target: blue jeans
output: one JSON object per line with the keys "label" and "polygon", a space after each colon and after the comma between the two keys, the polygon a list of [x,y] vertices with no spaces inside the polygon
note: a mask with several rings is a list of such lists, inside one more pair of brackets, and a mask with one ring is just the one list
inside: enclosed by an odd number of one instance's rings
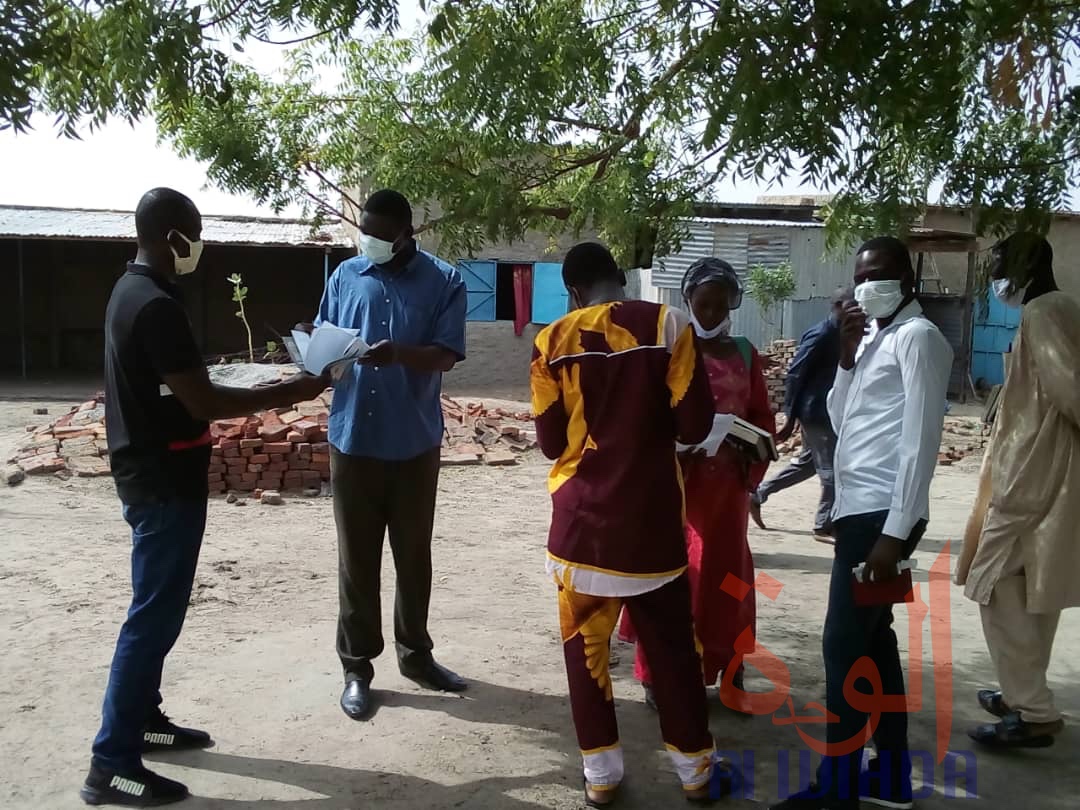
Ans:
{"label": "blue jeans", "polygon": [[132,530],[132,602],[117,641],[104,701],[102,726],[93,744],[94,765],[112,770],[128,770],[140,767],[144,728],[152,710],[161,703],[160,686],[164,659],[178,638],[185,618],[206,523],[207,505],[206,500],[173,500],[124,506],[123,513]]}
{"label": "blue jeans", "polygon": [[[861,734],[869,716],[850,705],[844,694],[845,680],[858,660],[865,656],[872,660],[880,673],[883,695],[905,695],[904,673],[894,629],[892,605],[856,606],[852,589],[852,569],[867,559],[884,526],[887,511],[838,519],[834,524],[836,546],[823,639],[823,649],[826,677],[826,702],[828,711],[840,719],[827,725],[827,742],[838,746]],[[907,713],[882,713],[873,735],[883,777],[894,785],[909,786],[911,767],[907,736]],[[857,798],[862,752],[861,746],[849,755],[824,758],[818,772],[818,784],[826,795],[848,800]],[[926,521],[919,521],[905,543],[903,559],[909,558],[925,531]],[[869,694],[866,682],[862,678],[855,684],[857,691]]]}
{"label": "blue jeans", "polygon": [[778,474],[761,484],[752,498],[757,504],[764,504],[771,495],[809,479],[816,473],[819,477],[822,489],[814,526],[816,531],[828,531],[831,527],[830,516],[833,508],[835,493],[835,483],[833,467],[833,459],[837,437],[830,424],[800,423],[804,446],[803,452]]}

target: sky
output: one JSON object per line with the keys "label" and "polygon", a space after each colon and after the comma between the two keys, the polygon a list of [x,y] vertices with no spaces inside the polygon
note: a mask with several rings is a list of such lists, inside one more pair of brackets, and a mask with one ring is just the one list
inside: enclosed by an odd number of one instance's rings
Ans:
{"label": "sky", "polygon": [[[169,186],[188,194],[206,214],[273,215],[273,211],[259,208],[251,198],[231,195],[207,186],[205,167],[196,161],[180,159],[167,145],[157,146],[154,124],[148,121],[132,127],[121,121],[112,122],[80,141],[59,137],[50,131],[47,120],[32,133],[16,135],[6,131],[0,134],[0,203],[71,208],[133,210],[143,192],[155,186]],[[295,210],[283,214],[299,215]]]}

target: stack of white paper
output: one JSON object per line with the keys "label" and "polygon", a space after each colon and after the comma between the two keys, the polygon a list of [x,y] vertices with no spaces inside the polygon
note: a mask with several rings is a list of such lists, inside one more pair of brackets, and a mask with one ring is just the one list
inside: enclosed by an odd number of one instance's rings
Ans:
{"label": "stack of white paper", "polygon": [[[859,582],[873,582],[872,572],[867,572],[866,563],[861,563],[852,569],[855,579]],[[900,561],[897,566],[897,575],[901,574],[904,570],[912,570],[917,568],[917,561],[912,559]]]}
{"label": "stack of white paper", "polygon": [[689,452],[704,451],[707,457],[715,457],[721,445],[729,433],[735,421],[735,415],[717,413],[714,417],[713,426],[707,438],[697,445],[685,445],[677,443],[677,452]]}
{"label": "stack of white paper", "polygon": [[330,324],[322,324],[311,335],[295,329],[291,334],[297,356],[292,359],[301,363],[304,370],[314,375],[320,375],[328,371],[336,380],[346,367],[365,355],[371,348],[367,342],[358,336],[358,330],[341,328]]}

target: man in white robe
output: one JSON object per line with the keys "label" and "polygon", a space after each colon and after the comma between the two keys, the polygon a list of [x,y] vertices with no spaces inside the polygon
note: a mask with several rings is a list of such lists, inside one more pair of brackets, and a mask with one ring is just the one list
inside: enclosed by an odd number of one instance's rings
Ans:
{"label": "man in white robe", "polygon": [[1042,237],[1018,233],[993,248],[992,278],[995,294],[1008,305],[1024,307],[1021,323],[1006,361],[1006,380],[983,465],[977,501],[969,519],[956,580],[981,608],[984,633],[1001,689],[978,692],[979,705],[1001,720],[972,728],[968,734],[978,743],[995,748],[1048,747],[1064,725],[1045,678],[1061,609],[1080,605],[1080,302],[1057,289],[1052,269],[1052,248]]}

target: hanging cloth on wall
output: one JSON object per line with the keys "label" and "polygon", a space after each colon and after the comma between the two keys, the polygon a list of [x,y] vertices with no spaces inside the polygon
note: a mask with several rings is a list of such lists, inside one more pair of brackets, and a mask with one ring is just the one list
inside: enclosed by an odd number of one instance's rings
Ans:
{"label": "hanging cloth on wall", "polygon": [[522,336],[525,327],[532,319],[532,302],[533,270],[532,265],[514,265],[513,270],[514,300],[515,306],[514,331],[516,336]]}

